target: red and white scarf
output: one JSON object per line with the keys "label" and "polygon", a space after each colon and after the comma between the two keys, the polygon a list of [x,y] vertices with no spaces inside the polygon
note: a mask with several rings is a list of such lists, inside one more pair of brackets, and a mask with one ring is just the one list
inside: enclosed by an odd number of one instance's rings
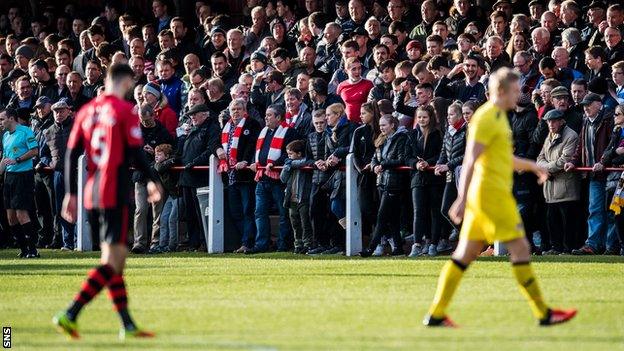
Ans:
{"label": "red and white scarf", "polygon": [[229,143],[229,136],[232,126],[232,119],[226,123],[222,131],[221,136],[221,140],[222,146],[227,155],[229,150],[229,158],[224,166],[225,168],[229,167],[233,167],[237,162],[237,152],[239,140],[244,126],[246,122],[246,117],[243,117],[238,123],[235,128],[231,143]]}
{"label": "red and white scarf", "polygon": [[[266,164],[273,164],[280,158],[282,151],[282,147],[284,142],[284,138],[289,128],[288,124],[284,122],[278,126],[272,138]],[[255,179],[257,182],[264,175],[274,179],[279,179],[279,172],[275,170],[265,170],[259,161],[259,155],[263,145],[265,137],[269,128],[265,126],[262,130],[257,141],[256,148],[256,154],[255,156],[257,169]]]}

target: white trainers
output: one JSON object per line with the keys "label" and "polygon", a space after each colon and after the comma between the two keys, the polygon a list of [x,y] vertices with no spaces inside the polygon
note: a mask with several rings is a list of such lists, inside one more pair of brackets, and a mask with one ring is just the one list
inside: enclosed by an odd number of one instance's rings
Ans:
{"label": "white trainers", "polygon": [[410,254],[409,253],[408,257],[412,258],[420,256],[423,254],[421,245],[417,244],[413,244],[412,247]]}
{"label": "white trainers", "polygon": [[372,254],[372,256],[379,257],[379,256],[383,256],[384,252],[384,245],[382,244],[378,244],[376,248]]}

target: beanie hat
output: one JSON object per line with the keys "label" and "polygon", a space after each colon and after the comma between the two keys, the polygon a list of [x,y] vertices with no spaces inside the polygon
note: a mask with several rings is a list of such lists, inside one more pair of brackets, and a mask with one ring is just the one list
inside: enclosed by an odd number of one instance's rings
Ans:
{"label": "beanie hat", "polygon": [[34,51],[27,45],[21,45],[21,46],[17,48],[15,52],[15,56],[23,56],[29,60],[33,58],[34,56]]}
{"label": "beanie hat", "polygon": [[160,85],[156,82],[149,82],[143,86],[143,91],[149,93],[153,95],[158,99],[160,99],[162,94]]}

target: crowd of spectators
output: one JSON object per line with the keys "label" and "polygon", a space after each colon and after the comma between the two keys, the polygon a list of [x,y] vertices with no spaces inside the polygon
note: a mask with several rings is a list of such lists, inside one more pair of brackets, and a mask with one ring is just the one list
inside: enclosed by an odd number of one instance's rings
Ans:
{"label": "crowd of spectators", "polygon": [[[82,11],[78,4],[44,6],[34,12],[20,5],[8,5],[0,17],[0,117],[3,130],[3,176],[2,246],[22,245],[73,250],[76,246],[76,228],[58,215],[63,194],[63,159],[74,116],[85,103],[102,95],[107,68],[114,63],[127,63],[135,73],[136,89],[127,99],[135,103],[145,144],[144,153],[160,176],[167,194],[160,202],[148,204],[145,177],[136,170],[128,181],[134,200],[132,251],[136,253],[205,249],[203,217],[197,190],[208,186],[208,173],[193,168],[208,165],[211,155],[217,156],[225,187],[226,235],[237,238],[236,252],[250,254],[274,250],[310,254],[338,254],[344,252],[346,223],[346,156],[354,154],[363,231],[369,243],[363,254],[383,255],[388,246],[392,255],[431,256],[451,252],[461,230],[448,219],[448,210],[455,198],[471,116],[488,99],[487,80],[494,71],[507,67],[519,74],[523,92],[515,109],[508,112],[515,155],[535,160],[552,175],[542,187],[531,174],[514,174],[514,193],[534,254],[623,254],[624,218],[620,213],[621,172],[606,169],[624,165],[624,7],[619,1],[553,0],[512,1],[464,0],[336,0],[246,0],[241,23],[223,7],[208,1],[194,1],[194,14],[181,13],[169,0],[152,0],[151,11],[134,11],[121,1],[108,1],[95,11]],[[26,242],[13,242],[15,231],[20,229]],[[275,227],[270,224],[273,215],[279,217]]]}

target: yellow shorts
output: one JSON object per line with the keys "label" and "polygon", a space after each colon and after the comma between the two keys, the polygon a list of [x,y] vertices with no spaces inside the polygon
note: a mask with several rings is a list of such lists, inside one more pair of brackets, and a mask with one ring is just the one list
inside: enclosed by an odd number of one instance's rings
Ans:
{"label": "yellow shorts", "polygon": [[500,196],[487,200],[481,201],[477,198],[469,198],[466,207],[463,224],[461,230],[460,237],[472,241],[483,241],[492,244],[494,241],[505,242],[524,237],[525,232],[521,218],[518,211],[515,199],[511,196]]}

